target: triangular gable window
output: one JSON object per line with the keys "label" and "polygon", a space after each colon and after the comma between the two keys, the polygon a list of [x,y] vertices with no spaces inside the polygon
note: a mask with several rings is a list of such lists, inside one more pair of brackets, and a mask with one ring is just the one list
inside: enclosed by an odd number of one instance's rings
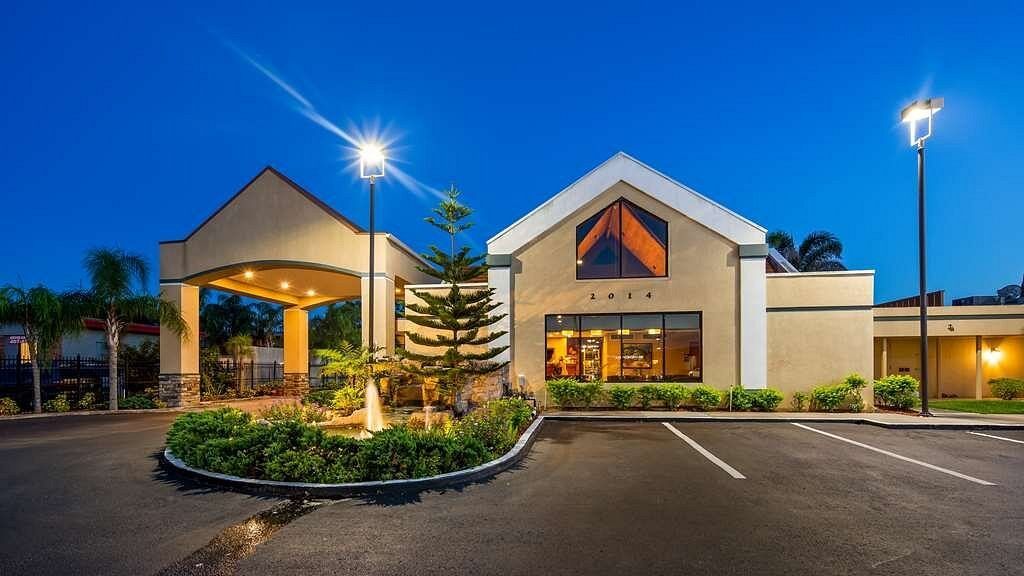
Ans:
{"label": "triangular gable window", "polygon": [[577,279],[634,278],[665,277],[667,272],[668,235],[666,222],[624,198],[620,198],[578,226],[576,232]]}

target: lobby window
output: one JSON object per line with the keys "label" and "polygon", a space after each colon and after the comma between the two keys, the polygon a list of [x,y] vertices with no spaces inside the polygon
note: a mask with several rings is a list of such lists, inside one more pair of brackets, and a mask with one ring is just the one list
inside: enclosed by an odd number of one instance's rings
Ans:
{"label": "lobby window", "polygon": [[545,379],[552,379],[566,377],[577,378],[579,371],[580,349],[578,322],[578,317],[570,315],[546,316],[546,336]]}
{"label": "lobby window", "polygon": [[546,315],[546,378],[572,377],[583,381],[630,382],[668,381],[675,382],[702,382],[702,359],[701,314],[697,312],[679,313],[573,315]]}
{"label": "lobby window", "polygon": [[576,230],[577,279],[642,278],[667,276],[668,235],[667,222],[625,199],[619,199],[578,226]]}

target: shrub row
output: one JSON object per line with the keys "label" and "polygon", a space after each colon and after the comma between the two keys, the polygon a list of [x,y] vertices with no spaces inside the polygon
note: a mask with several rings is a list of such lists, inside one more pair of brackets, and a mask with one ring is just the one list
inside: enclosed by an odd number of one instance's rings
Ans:
{"label": "shrub row", "polygon": [[[722,406],[724,401],[728,407],[729,395],[703,384],[690,388],[678,383],[654,383],[637,386],[618,384],[606,388],[602,382],[579,382],[573,379],[561,378],[547,382],[547,387],[554,404],[563,407],[587,408],[603,401],[618,409],[637,407],[646,410],[657,404],[673,410],[685,405],[691,405],[704,410],[709,410]],[[775,389],[750,390],[736,387],[732,389],[732,408],[738,410],[756,410],[771,411],[776,409],[783,399],[782,393]]]}
{"label": "shrub row", "polygon": [[282,407],[273,420],[257,420],[245,412],[230,408],[184,414],[175,421],[167,435],[167,447],[188,465],[206,470],[245,477],[274,480],[331,483],[416,478],[464,469],[483,464],[509,450],[534,416],[532,407],[521,399],[504,399],[490,402],[459,421],[428,431],[399,426],[382,430],[366,440],[331,435],[306,421],[304,409],[296,408],[288,415]]}
{"label": "shrub row", "polygon": [[990,387],[993,394],[998,397],[1005,400],[1011,400],[1017,397],[1024,397],[1024,380],[1013,378],[997,378],[989,381]]}

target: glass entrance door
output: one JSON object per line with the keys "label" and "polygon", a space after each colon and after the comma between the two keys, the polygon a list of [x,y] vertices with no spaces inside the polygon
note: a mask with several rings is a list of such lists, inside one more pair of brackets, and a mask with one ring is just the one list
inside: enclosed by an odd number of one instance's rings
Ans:
{"label": "glass entrance door", "polygon": [[580,376],[582,381],[594,381],[603,379],[602,368],[602,354],[603,338],[588,337],[582,339],[581,346],[581,371]]}

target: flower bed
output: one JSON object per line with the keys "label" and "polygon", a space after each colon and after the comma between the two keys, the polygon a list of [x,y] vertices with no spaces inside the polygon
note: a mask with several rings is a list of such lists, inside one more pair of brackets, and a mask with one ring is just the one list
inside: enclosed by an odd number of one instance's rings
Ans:
{"label": "flower bed", "polygon": [[189,466],[213,472],[248,478],[293,482],[338,483],[420,478],[474,467],[494,459],[510,449],[533,419],[533,411],[529,404],[516,398],[492,401],[460,420],[429,431],[397,426],[383,430],[366,439],[331,436],[299,415],[262,422],[239,410],[229,408],[184,414],[176,420],[167,435],[167,446],[171,452]]}

